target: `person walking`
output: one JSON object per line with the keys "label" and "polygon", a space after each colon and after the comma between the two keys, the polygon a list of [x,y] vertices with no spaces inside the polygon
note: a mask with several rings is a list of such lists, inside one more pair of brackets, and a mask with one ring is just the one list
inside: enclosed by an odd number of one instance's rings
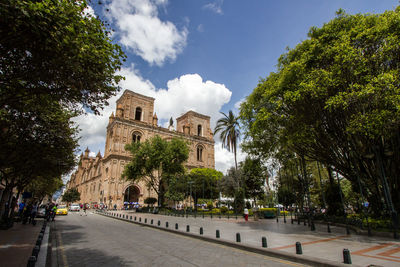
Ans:
{"label": "person walking", "polygon": [[32,223],[32,225],[36,225],[36,223],[35,219],[38,209],[38,204],[35,202],[32,207],[31,214],[30,213],[29,223]]}
{"label": "person walking", "polygon": [[21,217],[25,206],[25,204],[26,206],[25,201],[21,201],[23,202],[19,203],[18,216]]}
{"label": "person walking", "polygon": [[249,212],[247,208],[245,208],[244,211],[244,216],[246,223],[248,220],[248,216]]}
{"label": "person walking", "polygon": [[87,215],[87,204],[84,204],[83,207],[84,213],[86,217]]}

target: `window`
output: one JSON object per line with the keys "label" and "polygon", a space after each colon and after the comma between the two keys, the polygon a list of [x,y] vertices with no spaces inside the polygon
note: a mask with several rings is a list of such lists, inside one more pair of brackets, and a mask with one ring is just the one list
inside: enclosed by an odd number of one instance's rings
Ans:
{"label": "window", "polygon": [[132,142],[135,143],[139,143],[141,138],[141,135],[138,133],[133,133],[132,136]]}
{"label": "window", "polygon": [[136,108],[135,116],[135,120],[136,120],[140,121],[141,119],[142,111],[143,110],[139,107]]}
{"label": "window", "polygon": [[197,129],[198,127],[197,131],[198,129],[197,134],[198,136],[202,136],[202,126],[200,125],[198,125]]}
{"label": "window", "polygon": [[204,161],[202,160],[202,156],[203,148],[200,146],[198,146],[197,149],[197,161]]}

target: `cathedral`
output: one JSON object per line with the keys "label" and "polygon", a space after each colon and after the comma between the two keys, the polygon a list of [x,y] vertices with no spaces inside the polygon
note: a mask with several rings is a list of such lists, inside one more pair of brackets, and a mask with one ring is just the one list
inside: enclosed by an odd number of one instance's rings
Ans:
{"label": "cathedral", "polygon": [[111,114],[106,131],[106,139],[104,157],[99,153],[94,157],[90,157],[88,147],[80,157],[78,169],[72,174],[66,188],[77,188],[81,195],[80,203],[87,203],[91,206],[102,203],[108,206],[122,208],[125,203],[137,202],[143,206],[145,198],[152,197],[157,198],[157,194],[143,182],[134,183],[124,180],[121,176],[125,166],[130,160],[130,154],[124,148],[126,144],[134,142],[141,142],[156,135],[168,140],[174,137],[178,137],[188,141],[190,148],[189,157],[185,165],[188,170],[195,168],[215,168],[213,132],[210,126],[210,117],[193,111],[189,111],[177,118],[176,130],[171,124],[168,128],[160,127],[154,109],[154,98],[142,95],[126,89],[123,94],[117,101],[116,112]]}

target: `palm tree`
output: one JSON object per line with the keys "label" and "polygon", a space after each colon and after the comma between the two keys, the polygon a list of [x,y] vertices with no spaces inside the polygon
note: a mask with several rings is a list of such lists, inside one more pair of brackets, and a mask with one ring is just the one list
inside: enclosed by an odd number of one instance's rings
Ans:
{"label": "palm tree", "polygon": [[219,119],[216,126],[214,130],[214,135],[220,132],[220,137],[222,141],[222,147],[228,149],[226,150],[231,151],[234,153],[235,165],[237,171],[237,160],[236,156],[237,148],[237,142],[240,138],[239,123],[239,119],[233,113],[231,109],[228,116],[222,112],[220,113],[225,116]]}

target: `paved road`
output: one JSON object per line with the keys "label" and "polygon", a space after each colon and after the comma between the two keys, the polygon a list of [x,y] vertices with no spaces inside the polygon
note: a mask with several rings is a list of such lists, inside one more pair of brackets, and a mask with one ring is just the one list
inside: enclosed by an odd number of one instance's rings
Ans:
{"label": "paved road", "polygon": [[81,216],[77,213],[70,213],[66,216],[56,218],[55,231],[57,238],[59,258],[59,266],[161,266],[303,266],[297,263],[243,251],[237,249],[203,241],[166,232],[90,213],[86,216]]}

